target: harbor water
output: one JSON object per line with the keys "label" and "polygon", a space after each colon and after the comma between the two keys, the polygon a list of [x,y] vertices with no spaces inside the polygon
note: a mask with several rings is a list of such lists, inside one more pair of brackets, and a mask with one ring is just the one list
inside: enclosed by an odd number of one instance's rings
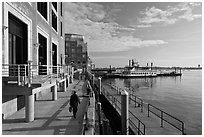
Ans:
{"label": "harbor water", "polygon": [[182,72],[182,76],[172,77],[166,77],[144,78],[132,78],[124,79],[118,78],[105,80],[104,82],[110,82],[123,89],[132,87],[134,91],[133,93],[144,100],[147,103],[149,103],[165,111],[175,117],[181,120],[185,123],[185,133],[192,135],[202,135],[202,70],[186,70]]}

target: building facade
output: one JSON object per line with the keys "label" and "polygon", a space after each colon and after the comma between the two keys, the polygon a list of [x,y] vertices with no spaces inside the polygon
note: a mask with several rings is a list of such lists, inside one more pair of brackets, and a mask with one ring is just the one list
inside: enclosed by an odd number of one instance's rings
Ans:
{"label": "building facade", "polygon": [[[63,4],[60,2],[3,2],[2,5],[2,70],[8,68],[4,66],[9,66],[7,71],[10,71],[10,65],[18,65],[27,64],[29,60],[32,66],[33,75],[46,75],[50,73],[53,73],[53,69],[50,70],[51,66],[64,65],[64,58],[65,53],[64,48],[63,15]],[[20,95],[6,95],[2,97],[2,113],[5,117],[11,114],[25,106],[24,101],[24,96]],[[2,71],[2,77],[10,76],[11,73],[6,73]]]}
{"label": "building facade", "polygon": [[83,35],[73,34],[65,34],[65,54],[66,58],[65,61],[66,65],[71,64],[76,68],[74,69],[82,69],[87,67],[88,59],[87,47],[87,43],[84,42],[84,37]]}
{"label": "building facade", "polygon": [[[3,28],[2,33],[3,37],[2,56],[2,64],[27,64],[28,59],[32,65],[46,65],[46,70],[45,74],[50,72],[49,71],[50,66],[64,65],[64,50],[63,13],[63,4],[60,2],[49,2],[51,3],[45,2],[3,2],[2,5],[2,24]],[[37,69],[36,72],[40,72],[40,68],[37,67],[32,69]]]}

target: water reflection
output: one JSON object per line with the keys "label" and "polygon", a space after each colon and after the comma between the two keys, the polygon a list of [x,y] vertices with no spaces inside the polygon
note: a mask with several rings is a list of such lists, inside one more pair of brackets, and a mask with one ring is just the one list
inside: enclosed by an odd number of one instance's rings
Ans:
{"label": "water reflection", "polygon": [[143,88],[154,88],[152,87],[156,86],[156,78],[141,78],[133,79],[129,78],[131,79],[124,79],[124,86],[128,88],[132,87],[132,88],[136,89]]}

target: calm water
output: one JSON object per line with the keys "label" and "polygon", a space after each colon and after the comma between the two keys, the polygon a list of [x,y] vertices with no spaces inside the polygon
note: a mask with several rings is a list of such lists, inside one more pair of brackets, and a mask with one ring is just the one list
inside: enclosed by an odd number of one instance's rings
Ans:
{"label": "calm water", "polygon": [[144,101],[156,106],[164,110],[170,114],[182,120],[185,124],[185,130],[187,134],[192,134],[196,135],[198,134],[202,134],[202,70],[192,70],[190,71],[182,71],[183,75],[178,77],[165,77],[147,78],[143,78],[121,79],[109,79],[112,83],[117,85],[117,86],[122,88],[126,87],[130,87],[134,88],[134,92],[137,96],[141,97]]}

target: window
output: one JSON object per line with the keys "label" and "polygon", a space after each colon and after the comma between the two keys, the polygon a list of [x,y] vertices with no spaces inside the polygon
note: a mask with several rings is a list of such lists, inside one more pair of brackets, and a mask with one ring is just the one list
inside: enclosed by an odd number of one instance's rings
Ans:
{"label": "window", "polygon": [[37,9],[43,17],[47,20],[48,20],[47,15],[47,2],[37,2]]}
{"label": "window", "polygon": [[61,36],[63,36],[63,32],[62,21],[61,24]]}
{"label": "window", "polygon": [[56,11],[57,11],[57,2],[52,2],[52,4]]}
{"label": "window", "polygon": [[63,16],[63,9],[62,2],[60,2],[61,12],[61,16]]}
{"label": "window", "polygon": [[53,11],[52,9],[52,26],[57,32],[57,17]]}

